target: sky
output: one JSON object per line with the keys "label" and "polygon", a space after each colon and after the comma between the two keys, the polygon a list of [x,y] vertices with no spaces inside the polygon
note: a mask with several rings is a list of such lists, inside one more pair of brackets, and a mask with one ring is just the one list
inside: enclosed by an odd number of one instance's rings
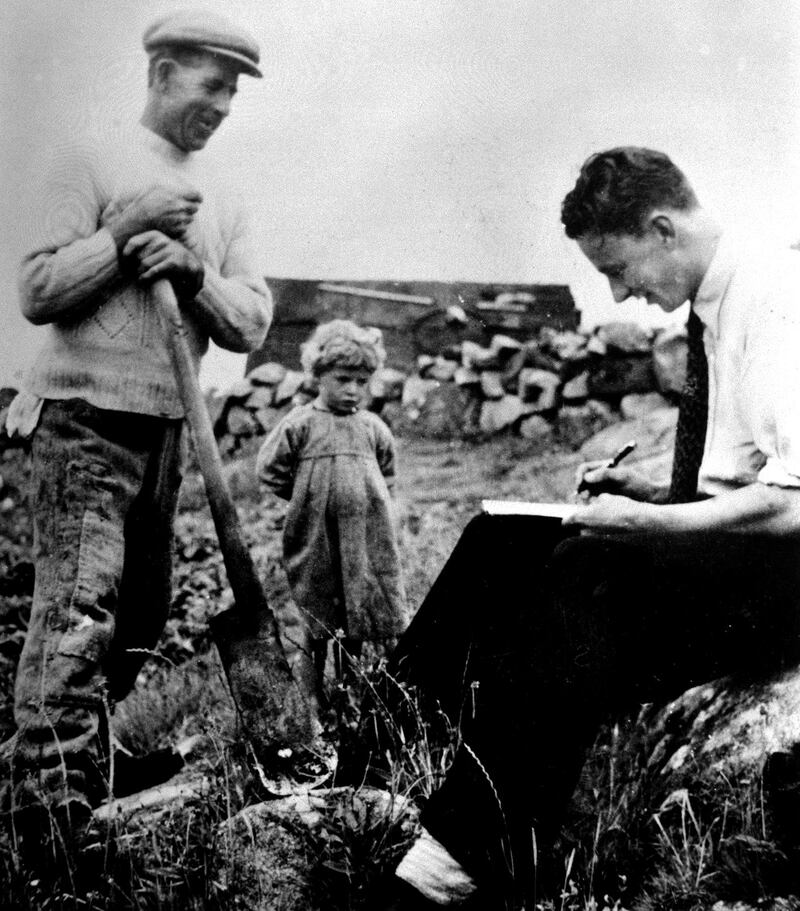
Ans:
{"label": "sky", "polygon": [[[261,44],[264,80],[242,79],[233,112],[202,154],[216,157],[235,186],[246,189],[262,235],[265,275],[339,279],[422,279],[569,284],[587,327],[616,318],[660,326],[666,320],[639,301],[613,305],[606,281],[594,272],[559,226],[560,203],[589,153],[618,144],[646,145],[665,151],[686,171],[703,202],[724,221],[789,245],[800,239],[800,5],[790,0],[534,0],[251,0],[227,0],[223,11],[249,29]],[[139,119],[147,90],[141,34],[152,19],[182,5],[153,0],[4,0],[0,9],[0,193],[4,209],[0,225],[0,385],[14,383],[39,346],[43,330],[28,326],[18,312],[15,268],[24,250],[30,195],[55,147],[97,124]],[[203,369],[204,386],[222,386],[243,371],[243,359],[212,352]]]}

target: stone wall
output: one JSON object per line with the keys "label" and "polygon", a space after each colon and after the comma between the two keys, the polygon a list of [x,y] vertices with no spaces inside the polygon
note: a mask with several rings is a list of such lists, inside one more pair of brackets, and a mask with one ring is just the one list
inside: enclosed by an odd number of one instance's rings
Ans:
{"label": "stone wall", "polygon": [[[530,339],[521,341],[504,335],[494,335],[487,347],[470,340],[444,345],[438,353],[419,356],[413,373],[386,367],[371,380],[369,408],[380,415],[399,434],[454,439],[479,439],[501,433],[514,434],[540,444],[556,441],[575,449],[604,426],[660,408],[676,406],[685,376],[686,335],[684,326],[652,331],[633,323],[612,322],[596,327],[592,332],[560,331],[544,326]],[[314,386],[298,371],[275,362],[259,365],[223,394],[208,398],[217,439],[225,453],[237,450],[245,439],[265,435],[292,406],[311,400]]]}

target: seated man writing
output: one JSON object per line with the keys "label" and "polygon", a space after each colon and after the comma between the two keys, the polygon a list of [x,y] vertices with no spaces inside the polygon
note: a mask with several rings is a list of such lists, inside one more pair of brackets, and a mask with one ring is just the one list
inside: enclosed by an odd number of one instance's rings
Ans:
{"label": "seated man writing", "polygon": [[639,703],[667,701],[695,684],[729,674],[757,676],[800,660],[800,302],[800,254],[791,250],[760,250],[753,237],[733,238],[700,204],[686,178],[665,154],[628,146],[590,156],[562,206],[562,222],[591,264],[608,278],[615,302],[638,296],[670,313],[690,301],[690,352],[670,489],[651,484],[629,467],[584,467],[580,478],[592,497],[565,519],[483,515],[471,522],[400,644],[395,659],[396,673],[436,700],[461,727],[462,742],[443,784],[422,809],[422,835],[400,863],[383,908],[504,907],[509,899],[532,907],[534,871],[556,836],[587,751],[602,721]]}

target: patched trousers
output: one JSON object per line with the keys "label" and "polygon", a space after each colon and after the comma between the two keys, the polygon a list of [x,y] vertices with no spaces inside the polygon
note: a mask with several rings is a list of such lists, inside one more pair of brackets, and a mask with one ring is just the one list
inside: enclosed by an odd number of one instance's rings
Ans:
{"label": "patched trousers", "polygon": [[102,796],[106,767],[108,707],[127,694],[165,626],[171,597],[171,569],[174,519],[181,476],[182,421],[97,409],[81,400],[46,401],[32,443],[35,584],[31,618],[15,681],[15,718],[18,728],[13,773],[19,800],[32,799],[52,804],[74,800],[95,802]]}
{"label": "patched trousers", "polygon": [[422,809],[421,823],[479,883],[491,881],[493,893],[523,885],[532,868],[534,845],[542,856],[557,834],[585,758],[603,720],[647,702],[665,703],[693,685],[730,674],[761,675],[800,661],[800,544],[772,538],[698,536],[682,538],[580,536],[563,528],[557,519],[484,516],[472,520],[400,643],[392,661],[394,673],[436,702],[459,726],[463,740],[443,784]]}

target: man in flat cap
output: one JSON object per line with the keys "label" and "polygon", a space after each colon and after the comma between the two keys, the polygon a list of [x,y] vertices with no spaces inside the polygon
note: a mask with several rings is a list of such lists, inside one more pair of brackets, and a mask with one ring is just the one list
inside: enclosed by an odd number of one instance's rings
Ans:
{"label": "man in flat cap", "polygon": [[148,652],[154,648],[165,625],[171,596],[171,553],[174,515],[181,474],[183,411],[150,287],[155,279],[170,279],[182,308],[193,352],[198,363],[211,339],[222,348],[243,353],[261,345],[271,321],[272,301],[264,281],[255,236],[241,207],[222,188],[219,177],[195,158],[229,114],[240,72],[260,78],[258,45],[246,32],[212,13],[179,12],[156,21],[143,35],[149,59],[147,98],[141,121],[118,134],[61,151],[46,183],[36,236],[22,262],[19,279],[23,314],[43,328],[44,345],[25,382],[24,394],[36,426],[32,438],[35,581],[32,615],[14,686],[17,732],[4,749],[13,771],[8,808],[43,807],[72,825],[110,793],[126,792],[178,769],[181,757],[169,755],[159,764],[138,764],[111,748],[107,708],[130,691]]}

